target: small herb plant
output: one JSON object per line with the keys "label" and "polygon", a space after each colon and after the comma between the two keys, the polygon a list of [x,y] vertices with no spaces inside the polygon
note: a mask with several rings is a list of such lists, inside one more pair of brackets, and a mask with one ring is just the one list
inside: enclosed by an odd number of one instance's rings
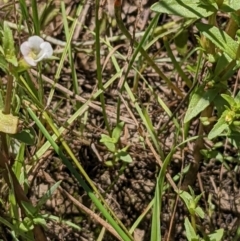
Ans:
{"label": "small herb plant", "polygon": [[207,234],[203,233],[201,238],[198,231],[197,226],[196,219],[201,218],[199,219],[204,219],[205,214],[203,210],[198,204],[202,196],[202,194],[196,196],[194,193],[193,189],[189,186],[190,193],[189,193],[185,191],[180,191],[179,194],[180,198],[182,199],[186,206],[190,214],[191,219],[191,223],[187,217],[185,219],[184,224],[186,232],[186,236],[188,241],[221,241],[223,237],[224,230],[222,229],[217,230],[213,233],[211,234]]}
{"label": "small herb plant", "polygon": [[127,151],[129,147],[129,146],[124,147],[119,149],[120,143],[120,139],[124,126],[124,122],[120,122],[113,130],[112,132],[112,136],[104,135],[106,134],[101,134],[101,137],[100,142],[104,144],[112,155],[112,160],[109,160],[105,161],[105,165],[109,166],[113,166],[115,164],[120,160],[125,163],[130,163],[132,162],[132,158],[131,157],[128,153]]}
{"label": "small herb plant", "polygon": [[[187,42],[186,38],[177,38],[190,26],[195,30],[195,34],[198,44],[195,49],[197,58],[195,63],[187,68],[190,73],[194,76],[192,80],[187,79],[181,68],[176,60],[172,55],[171,49],[165,39],[165,46],[171,59],[174,63],[175,69],[190,89],[188,93],[188,107],[185,114],[183,122],[184,128],[184,134],[189,134],[188,130],[193,120],[199,119],[198,134],[194,146],[194,160],[195,164],[190,164],[190,168],[188,172],[184,177],[183,186],[189,186],[188,183],[192,184],[191,180],[196,180],[197,171],[194,177],[191,174],[195,167],[200,167],[204,158],[219,158],[230,171],[230,167],[225,164],[229,159],[219,152],[215,143],[225,140],[237,149],[239,156],[240,134],[240,95],[238,87],[233,92],[228,80],[234,80],[239,69],[240,65],[240,40],[239,36],[240,18],[240,1],[234,0],[230,1],[226,0],[162,0],[152,5],[151,9],[159,14],[164,13],[168,15],[175,15],[181,17],[184,21],[185,26],[177,32],[173,38],[169,37],[168,40],[174,39],[179,54],[186,56]],[[198,205],[201,195],[195,196],[193,190],[193,186],[190,186],[190,193],[183,191],[179,191],[180,196],[186,205],[192,219],[185,218],[185,224],[186,236],[189,241],[198,240],[213,240],[218,241],[223,240],[224,230],[222,229],[217,230],[211,234],[203,234],[200,232],[201,228],[201,221],[198,219],[203,219],[205,215],[203,210]],[[219,21],[219,14],[224,14],[228,17],[226,21]],[[205,146],[205,139],[214,144],[212,148]],[[238,240],[239,237],[237,233],[234,240]]]}

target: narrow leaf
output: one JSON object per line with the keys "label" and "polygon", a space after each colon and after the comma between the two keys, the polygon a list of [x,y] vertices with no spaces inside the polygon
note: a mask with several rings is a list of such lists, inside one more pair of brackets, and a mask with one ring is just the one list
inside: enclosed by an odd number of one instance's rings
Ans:
{"label": "narrow leaf", "polygon": [[132,162],[132,158],[131,157],[127,152],[121,151],[117,154],[117,156],[118,158],[126,163],[131,163]]}
{"label": "narrow leaf", "polygon": [[160,199],[161,195],[159,191],[159,181],[157,178],[157,181],[155,191],[154,201],[152,215],[152,220],[151,237],[151,241],[160,241],[161,239],[160,234],[161,236],[160,227],[160,221],[159,216],[160,218],[160,212],[161,208]]}
{"label": "narrow leaf", "polygon": [[15,51],[13,35],[11,30],[8,26],[6,22],[4,22],[4,26],[3,41],[3,47],[4,53],[6,60],[15,66],[19,65],[17,59],[15,55]]}
{"label": "narrow leaf", "polygon": [[199,217],[203,219],[204,217],[204,212],[202,208],[198,206],[197,208],[196,206],[195,212]]}
{"label": "narrow leaf", "polygon": [[190,205],[190,203],[193,198],[192,197],[188,192],[184,191],[180,191],[179,194],[179,195],[184,202],[188,210],[191,208]]}
{"label": "narrow leaf", "polygon": [[209,11],[203,8],[199,5],[199,0],[162,0],[152,5],[151,10],[161,13],[173,14],[174,15],[181,16],[187,18],[197,18],[197,19],[209,16],[214,13],[211,11]]}
{"label": "narrow leaf", "polygon": [[208,135],[208,138],[211,139],[212,139],[220,135],[224,130],[228,129],[228,125],[227,125],[224,117],[221,117],[218,121],[214,126]]}
{"label": "narrow leaf", "polygon": [[29,217],[35,217],[33,216],[37,213],[37,209],[30,203],[23,201],[22,200],[22,205],[26,213]]}
{"label": "narrow leaf", "polygon": [[190,103],[184,119],[184,123],[188,122],[189,121],[203,111],[214,99],[218,93],[218,90],[216,89],[211,89],[205,92],[203,88],[199,88],[193,95],[190,101]]}
{"label": "narrow leaf", "polygon": [[223,237],[224,231],[223,229],[220,229],[216,230],[213,234],[209,234],[208,236],[210,240],[211,241],[221,241]]}
{"label": "narrow leaf", "polygon": [[40,216],[37,217],[33,219],[33,223],[38,225],[38,224],[44,227],[47,227],[47,224],[44,218]]}
{"label": "narrow leaf", "polygon": [[100,142],[103,143],[108,142],[112,143],[116,143],[116,142],[115,138],[112,138],[107,135],[103,134],[101,134],[101,137]]}
{"label": "narrow leaf", "polygon": [[118,141],[120,137],[123,130],[124,124],[124,122],[119,122],[121,123],[118,123],[116,127],[114,129],[112,133],[112,137]]}
{"label": "narrow leaf", "polygon": [[56,189],[60,186],[61,182],[62,181],[59,181],[57,182],[43,195],[39,201],[37,205],[37,208],[41,208],[42,205],[46,203],[47,200],[51,198]]}
{"label": "narrow leaf", "polygon": [[225,94],[221,94],[222,97],[228,102],[229,106],[234,106],[236,103],[234,99],[234,98],[229,95]]}
{"label": "narrow leaf", "polygon": [[10,136],[12,137],[23,143],[27,144],[28,145],[34,145],[36,138],[36,134],[33,128],[31,128],[23,130],[19,133],[17,133]]}
{"label": "narrow leaf", "polygon": [[226,5],[233,9],[235,11],[240,9],[240,1],[238,0],[231,0],[227,1],[223,1],[226,2],[222,5]]}
{"label": "narrow leaf", "polygon": [[28,231],[33,230],[34,226],[32,220],[27,217],[25,218],[24,219],[22,223],[20,223],[19,228],[25,232],[30,232]]}
{"label": "narrow leaf", "polygon": [[186,234],[188,241],[195,241],[195,240],[197,241],[198,239],[198,237],[195,232],[191,224],[188,219],[189,218],[185,218],[184,227],[185,225]]}
{"label": "narrow leaf", "polygon": [[239,44],[235,41],[226,33],[222,30],[214,26],[207,24],[200,23],[196,23],[196,26],[201,33],[206,37],[220,49],[227,54],[233,59],[236,59],[237,57],[238,48]]}
{"label": "narrow leaf", "polygon": [[114,144],[111,142],[104,142],[104,144],[108,149],[110,152],[115,152],[116,149]]}

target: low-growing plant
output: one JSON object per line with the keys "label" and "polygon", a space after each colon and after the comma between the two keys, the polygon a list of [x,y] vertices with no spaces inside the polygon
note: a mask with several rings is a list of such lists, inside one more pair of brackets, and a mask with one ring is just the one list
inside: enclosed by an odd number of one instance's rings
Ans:
{"label": "low-growing plant", "polygon": [[[185,19],[186,23],[188,18],[192,27],[195,31],[195,35],[198,41],[198,46],[195,46],[196,56],[196,62],[187,68],[194,76],[191,86],[186,82],[190,89],[187,97],[189,97],[188,106],[183,122],[185,127],[184,132],[185,136],[189,137],[188,133],[190,122],[199,118],[200,122],[198,129],[198,138],[195,142],[194,153],[194,163],[190,165],[189,171],[185,176],[182,185],[185,188],[190,185],[190,194],[184,191],[179,191],[179,194],[185,203],[190,213],[191,221],[185,218],[185,222],[186,236],[188,240],[223,240],[224,229],[217,230],[212,234],[208,234],[204,236],[199,236],[199,231],[201,228],[201,220],[196,225],[195,215],[203,219],[204,211],[196,205],[202,195],[194,197],[193,184],[202,161],[204,156],[206,158],[216,158],[221,156],[221,152],[213,148],[212,151],[205,147],[204,138],[217,143],[220,136],[224,140],[229,141],[235,148],[239,149],[239,92],[231,92],[228,81],[232,78],[236,78],[236,73],[239,69],[240,49],[239,35],[240,17],[239,13],[240,5],[239,1],[212,0],[212,1],[199,0],[187,1],[163,0],[154,4],[151,8],[154,11],[171,15],[176,15]],[[176,34],[172,39],[174,39],[177,46],[182,46],[179,53],[182,55],[187,54],[181,50],[187,45],[187,38],[176,38]],[[218,14],[225,14],[229,17],[225,23],[219,21]],[[183,76],[177,62],[174,60],[175,69],[182,78]],[[222,156],[220,159],[226,161],[230,158]],[[185,31],[185,26],[177,34],[179,34]],[[171,49],[168,48],[169,56],[172,56]]]}
{"label": "low-growing plant", "polygon": [[107,148],[110,153],[112,153],[112,159],[114,160],[109,160],[105,161],[105,165],[110,166],[112,166],[120,160],[124,162],[125,163],[131,163],[132,161],[132,160],[131,156],[127,153],[129,146],[123,147],[124,148],[119,148],[119,143],[124,124],[125,123],[121,122],[113,129],[112,135],[111,137],[107,135],[103,134],[101,134],[101,137],[100,142],[104,144]]}

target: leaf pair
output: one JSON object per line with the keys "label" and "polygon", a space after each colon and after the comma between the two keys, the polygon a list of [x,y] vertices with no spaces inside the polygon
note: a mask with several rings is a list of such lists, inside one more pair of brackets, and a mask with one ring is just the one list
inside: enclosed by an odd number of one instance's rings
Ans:
{"label": "leaf pair", "polygon": [[123,132],[124,122],[121,122],[117,124],[117,125],[113,130],[112,135],[111,137],[102,133],[100,142],[104,144],[107,148],[113,155],[114,159],[113,161],[109,160],[104,163],[108,166],[113,166],[116,161],[121,160],[126,163],[130,163],[132,162],[132,158],[131,157],[127,152],[128,146],[118,150],[118,145],[117,145],[121,136],[122,130]]}

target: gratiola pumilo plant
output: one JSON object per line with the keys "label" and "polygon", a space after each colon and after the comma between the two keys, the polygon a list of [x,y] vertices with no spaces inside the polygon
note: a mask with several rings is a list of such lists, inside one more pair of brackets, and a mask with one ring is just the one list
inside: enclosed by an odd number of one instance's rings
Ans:
{"label": "gratiola pumilo plant", "polygon": [[[21,83],[20,72],[37,65],[37,63],[52,56],[53,50],[50,44],[38,36],[32,36],[25,42],[20,47],[24,60],[22,59],[18,60],[16,55],[15,44],[12,32],[8,25],[4,22],[2,29],[0,31],[1,36],[0,37],[1,42],[0,49],[0,68],[6,73],[7,79],[7,84],[6,91],[2,90],[2,96],[4,100],[0,105],[0,133],[1,143],[0,164],[2,174],[6,182],[9,186],[10,190],[14,190],[14,197],[17,201],[23,212],[26,213],[26,209],[24,209],[23,202],[30,203],[21,186],[12,168],[15,158],[12,153],[18,153],[18,150],[10,150],[10,142],[23,142],[27,139],[26,134],[31,138],[31,132],[25,132],[19,128],[19,112],[20,106],[15,106],[21,104],[18,100],[22,98],[22,96],[18,97],[17,89]],[[37,240],[41,240],[45,241],[47,240],[42,229],[35,221],[29,230],[33,229],[33,233]],[[24,90],[20,93],[24,96]],[[13,209],[15,206],[10,205]],[[13,91],[16,94],[13,96]]]}
{"label": "gratiola pumilo plant", "polygon": [[[239,94],[231,93],[228,82],[239,69],[240,49],[240,44],[238,31],[240,24],[240,0],[234,0],[231,1],[225,0],[162,0],[153,5],[151,9],[156,12],[180,16],[184,26],[190,26],[185,23],[190,22],[194,29],[197,30],[196,35],[199,45],[195,50],[198,58],[196,62],[195,69],[191,68],[191,73],[194,77],[188,94],[190,97],[189,105],[184,118],[184,125],[189,129],[190,122],[195,118],[200,116],[200,119],[197,132],[197,138],[193,146],[193,156],[194,160],[190,165],[189,171],[185,175],[180,187],[185,191],[189,185],[194,185],[203,157],[201,152],[205,147],[204,137],[213,140],[221,135],[229,139],[231,144],[235,145],[239,150],[240,142],[239,136],[240,128],[240,107]],[[199,240],[199,230],[193,218],[190,225],[187,219],[185,226],[188,240]],[[221,229],[216,236],[209,236],[209,240],[221,240],[223,231]],[[219,14],[223,14],[229,18],[226,20],[218,19]],[[186,31],[185,27],[180,31]],[[188,19],[192,19],[191,23]]]}

